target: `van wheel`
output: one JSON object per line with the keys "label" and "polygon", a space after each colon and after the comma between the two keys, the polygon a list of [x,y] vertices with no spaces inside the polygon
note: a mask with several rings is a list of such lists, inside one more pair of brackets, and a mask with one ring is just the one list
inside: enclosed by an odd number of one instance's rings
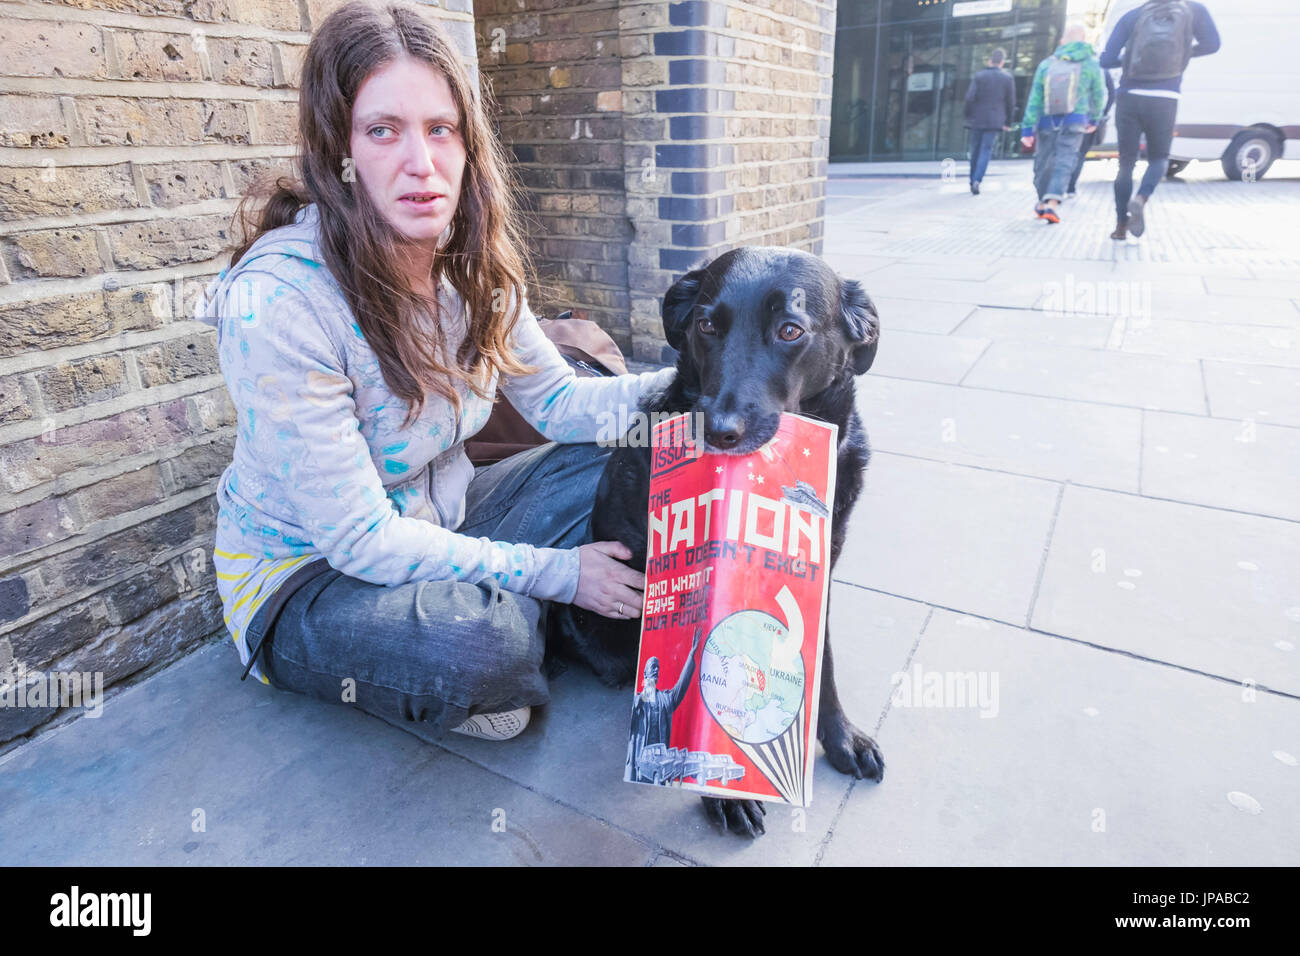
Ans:
{"label": "van wheel", "polygon": [[1229,179],[1239,181],[1247,177],[1254,180],[1261,179],[1281,152],[1281,148],[1274,133],[1263,128],[1251,128],[1238,133],[1233,139],[1222,157],[1222,168]]}
{"label": "van wheel", "polygon": [[1190,161],[1174,160],[1170,160],[1167,168],[1166,177],[1171,180],[1175,178],[1188,166]]}

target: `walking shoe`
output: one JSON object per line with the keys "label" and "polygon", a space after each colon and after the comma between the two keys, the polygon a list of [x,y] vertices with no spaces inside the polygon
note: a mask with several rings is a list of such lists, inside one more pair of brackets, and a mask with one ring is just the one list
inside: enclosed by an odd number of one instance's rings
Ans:
{"label": "walking shoe", "polygon": [[1065,199],[1075,199],[1077,195],[1076,191],[1071,191],[1066,194]]}
{"label": "walking shoe", "polygon": [[980,195],[980,183],[977,181],[975,181],[970,183],[970,190],[973,195]]}
{"label": "walking shoe", "polygon": [[1057,209],[1049,205],[1044,207],[1040,213],[1040,217],[1052,224],[1061,222]]}
{"label": "walking shoe", "polygon": [[1146,197],[1139,195],[1131,200],[1128,206],[1127,229],[1135,236],[1139,237],[1143,235],[1145,229],[1144,218],[1144,209]]}
{"label": "walking shoe", "polygon": [[1127,225],[1126,221],[1118,221],[1116,228],[1110,235],[1110,239],[1123,241],[1127,239]]}
{"label": "walking shoe", "polygon": [[503,740],[513,738],[523,731],[529,722],[531,707],[523,707],[511,711],[473,715],[456,727],[452,728],[452,732],[486,739]]}

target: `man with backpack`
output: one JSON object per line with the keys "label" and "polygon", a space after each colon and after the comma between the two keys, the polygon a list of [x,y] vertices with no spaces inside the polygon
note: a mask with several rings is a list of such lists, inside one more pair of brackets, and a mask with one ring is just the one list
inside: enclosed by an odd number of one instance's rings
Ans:
{"label": "man with backpack", "polygon": [[1004,50],[997,47],[989,56],[986,69],[979,71],[972,79],[964,99],[965,126],[970,130],[970,192],[977,196],[997,137],[1010,127],[1015,108],[1015,87],[1013,77],[1001,67],[1006,58]]}
{"label": "man with backpack", "polygon": [[[1209,13],[1202,3],[1185,0],[1150,0],[1120,18],[1099,60],[1103,68],[1123,67],[1116,106],[1116,127],[1120,166],[1114,185],[1117,225],[1110,238],[1123,241],[1130,232],[1137,237],[1145,232],[1145,206],[1168,167],[1182,76],[1191,57],[1212,54],[1220,48],[1219,34]],[[1146,135],[1148,164],[1136,196],[1132,196],[1134,170],[1142,134]]]}
{"label": "man with backpack", "polygon": [[1034,77],[1022,122],[1022,144],[1034,150],[1034,180],[1038,197],[1035,214],[1050,223],[1060,223],[1059,206],[1077,162],[1079,149],[1084,134],[1095,130],[1104,106],[1104,89],[1102,72],[1091,46],[1084,39],[1086,33],[1082,24],[1072,23],[1067,26],[1058,50],[1039,64]]}

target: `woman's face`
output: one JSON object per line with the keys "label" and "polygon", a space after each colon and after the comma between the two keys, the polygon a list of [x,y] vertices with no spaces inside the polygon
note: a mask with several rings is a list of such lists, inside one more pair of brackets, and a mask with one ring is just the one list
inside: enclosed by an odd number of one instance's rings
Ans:
{"label": "woman's face", "polygon": [[431,250],[452,219],[458,202],[466,155],[460,119],[448,82],[438,70],[421,60],[403,56],[374,71],[361,85],[353,105],[350,147],[357,177],[377,209],[393,227],[413,241],[429,243]]}

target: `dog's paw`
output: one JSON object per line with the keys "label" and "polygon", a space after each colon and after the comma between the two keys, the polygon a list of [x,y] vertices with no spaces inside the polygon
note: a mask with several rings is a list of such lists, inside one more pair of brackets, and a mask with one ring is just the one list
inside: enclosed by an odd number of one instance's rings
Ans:
{"label": "dog's paw", "polygon": [[766,811],[762,802],[744,799],[721,799],[706,796],[702,798],[706,815],[723,832],[732,832],[753,838],[766,832],[763,820]]}
{"label": "dog's paw", "polygon": [[840,772],[858,778],[880,782],[883,778],[885,763],[882,752],[874,740],[847,721],[835,723],[822,740],[823,746],[831,765]]}

